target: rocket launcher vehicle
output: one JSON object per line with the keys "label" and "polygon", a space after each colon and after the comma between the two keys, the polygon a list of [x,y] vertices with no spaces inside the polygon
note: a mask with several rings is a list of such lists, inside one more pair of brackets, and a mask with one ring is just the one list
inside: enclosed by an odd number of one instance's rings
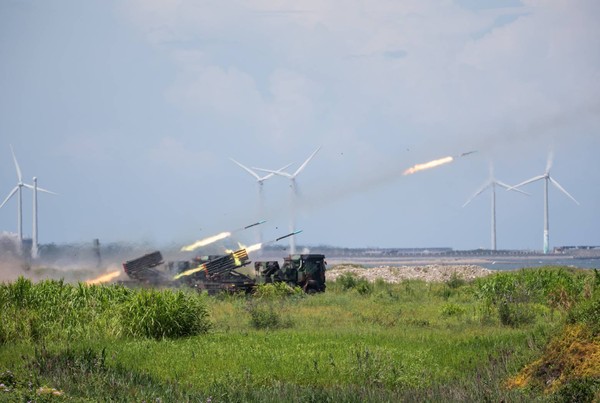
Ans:
{"label": "rocket launcher vehicle", "polygon": [[144,283],[169,285],[183,282],[200,290],[205,290],[212,293],[225,290],[230,291],[242,290],[248,292],[256,285],[257,281],[235,270],[251,263],[247,253],[260,249],[263,245],[273,243],[302,232],[299,230],[262,244],[258,244],[223,255],[202,258],[198,257],[188,261],[164,262],[162,255],[158,250],[135,259],[123,263],[124,272],[132,279]]}
{"label": "rocket launcher vehicle", "polygon": [[137,258],[124,262],[122,266],[126,274],[131,278],[142,282],[153,283],[159,283],[167,279],[164,274],[156,268],[163,264],[163,258],[161,252],[156,251]]}

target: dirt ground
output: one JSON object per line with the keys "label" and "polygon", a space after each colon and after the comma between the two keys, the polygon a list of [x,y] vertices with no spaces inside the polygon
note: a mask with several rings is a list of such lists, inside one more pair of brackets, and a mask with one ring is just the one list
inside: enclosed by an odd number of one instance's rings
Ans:
{"label": "dirt ground", "polygon": [[326,274],[327,280],[332,281],[341,275],[347,273],[351,273],[360,278],[364,278],[371,282],[380,278],[387,282],[394,283],[398,283],[408,279],[416,279],[428,282],[444,282],[450,279],[454,275],[468,281],[479,277],[483,277],[493,273],[493,271],[476,265],[439,265],[403,266],[394,267],[390,266],[384,266],[369,268],[365,268],[342,264],[335,266],[328,270]]}

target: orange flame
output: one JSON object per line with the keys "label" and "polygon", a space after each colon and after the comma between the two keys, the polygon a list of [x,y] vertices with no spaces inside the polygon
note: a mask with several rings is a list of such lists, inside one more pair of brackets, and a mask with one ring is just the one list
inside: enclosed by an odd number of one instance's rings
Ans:
{"label": "orange flame", "polygon": [[439,159],[420,164],[417,164],[407,169],[403,173],[403,175],[408,175],[413,174],[420,171],[433,168],[442,165],[452,162],[454,158],[450,156]]}
{"label": "orange flame", "polygon": [[116,270],[100,276],[94,279],[92,279],[85,282],[89,285],[105,283],[110,281],[116,278],[121,274],[121,270]]}
{"label": "orange flame", "polygon": [[185,246],[181,248],[181,251],[185,251],[189,252],[194,250],[200,247],[205,246],[231,236],[231,232],[223,232],[216,235],[197,241],[191,245]]}

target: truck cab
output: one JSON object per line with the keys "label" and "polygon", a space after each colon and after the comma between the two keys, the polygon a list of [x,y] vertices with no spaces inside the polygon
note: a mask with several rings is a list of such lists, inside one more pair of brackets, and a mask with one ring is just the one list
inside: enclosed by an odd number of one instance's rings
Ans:
{"label": "truck cab", "polygon": [[326,265],[325,256],[320,254],[296,254],[285,257],[281,268],[278,261],[271,261],[255,262],[256,276],[265,283],[281,282],[285,282],[293,287],[298,286],[308,293],[321,292],[325,291],[326,286],[325,281],[325,277]]}

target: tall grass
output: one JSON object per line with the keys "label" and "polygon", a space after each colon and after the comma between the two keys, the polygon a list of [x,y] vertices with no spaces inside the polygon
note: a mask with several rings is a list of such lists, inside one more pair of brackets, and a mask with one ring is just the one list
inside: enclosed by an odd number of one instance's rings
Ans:
{"label": "tall grass", "polygon": [[515,327],[532,323],[539,312],[550,310],[551,314],[556,310],[560,313],[566,312],[582,299],[589,298],[594,286],[594,280],[589,271],[570,269],[559,267],[545,267],[538,269],[524,269],[514,272],[502,272],[476,281],[476,295],[484,304],[488,314],[495,310],[502,324]]}
{"label": "tall grass", "polygon": [[594,280],[589,271],[570,269],[559,267],[545,267],[538,269],[524,269],[514,272],[501,272],[489,277],[478,279],[476,283],[478,287],[478,297],[494,304],[505,302],[530,302],[543,303],[555,308],[567,309],[575,302],[590,292]]}
{"label": "tall grass", "polygon": [[205,333],[210,327],[205,297],[193,292],[162,290],[134,290],[117,285],[105,286],[87,285],[80,283],[76,285],[67,284],[62,281],[49,280],[34,284],[29,280],[21,277],[12,284],[0,284],[0,344],[19,342],[35,342],[59,340],[110,339],[134,337],[171,338],[187,336]]}

